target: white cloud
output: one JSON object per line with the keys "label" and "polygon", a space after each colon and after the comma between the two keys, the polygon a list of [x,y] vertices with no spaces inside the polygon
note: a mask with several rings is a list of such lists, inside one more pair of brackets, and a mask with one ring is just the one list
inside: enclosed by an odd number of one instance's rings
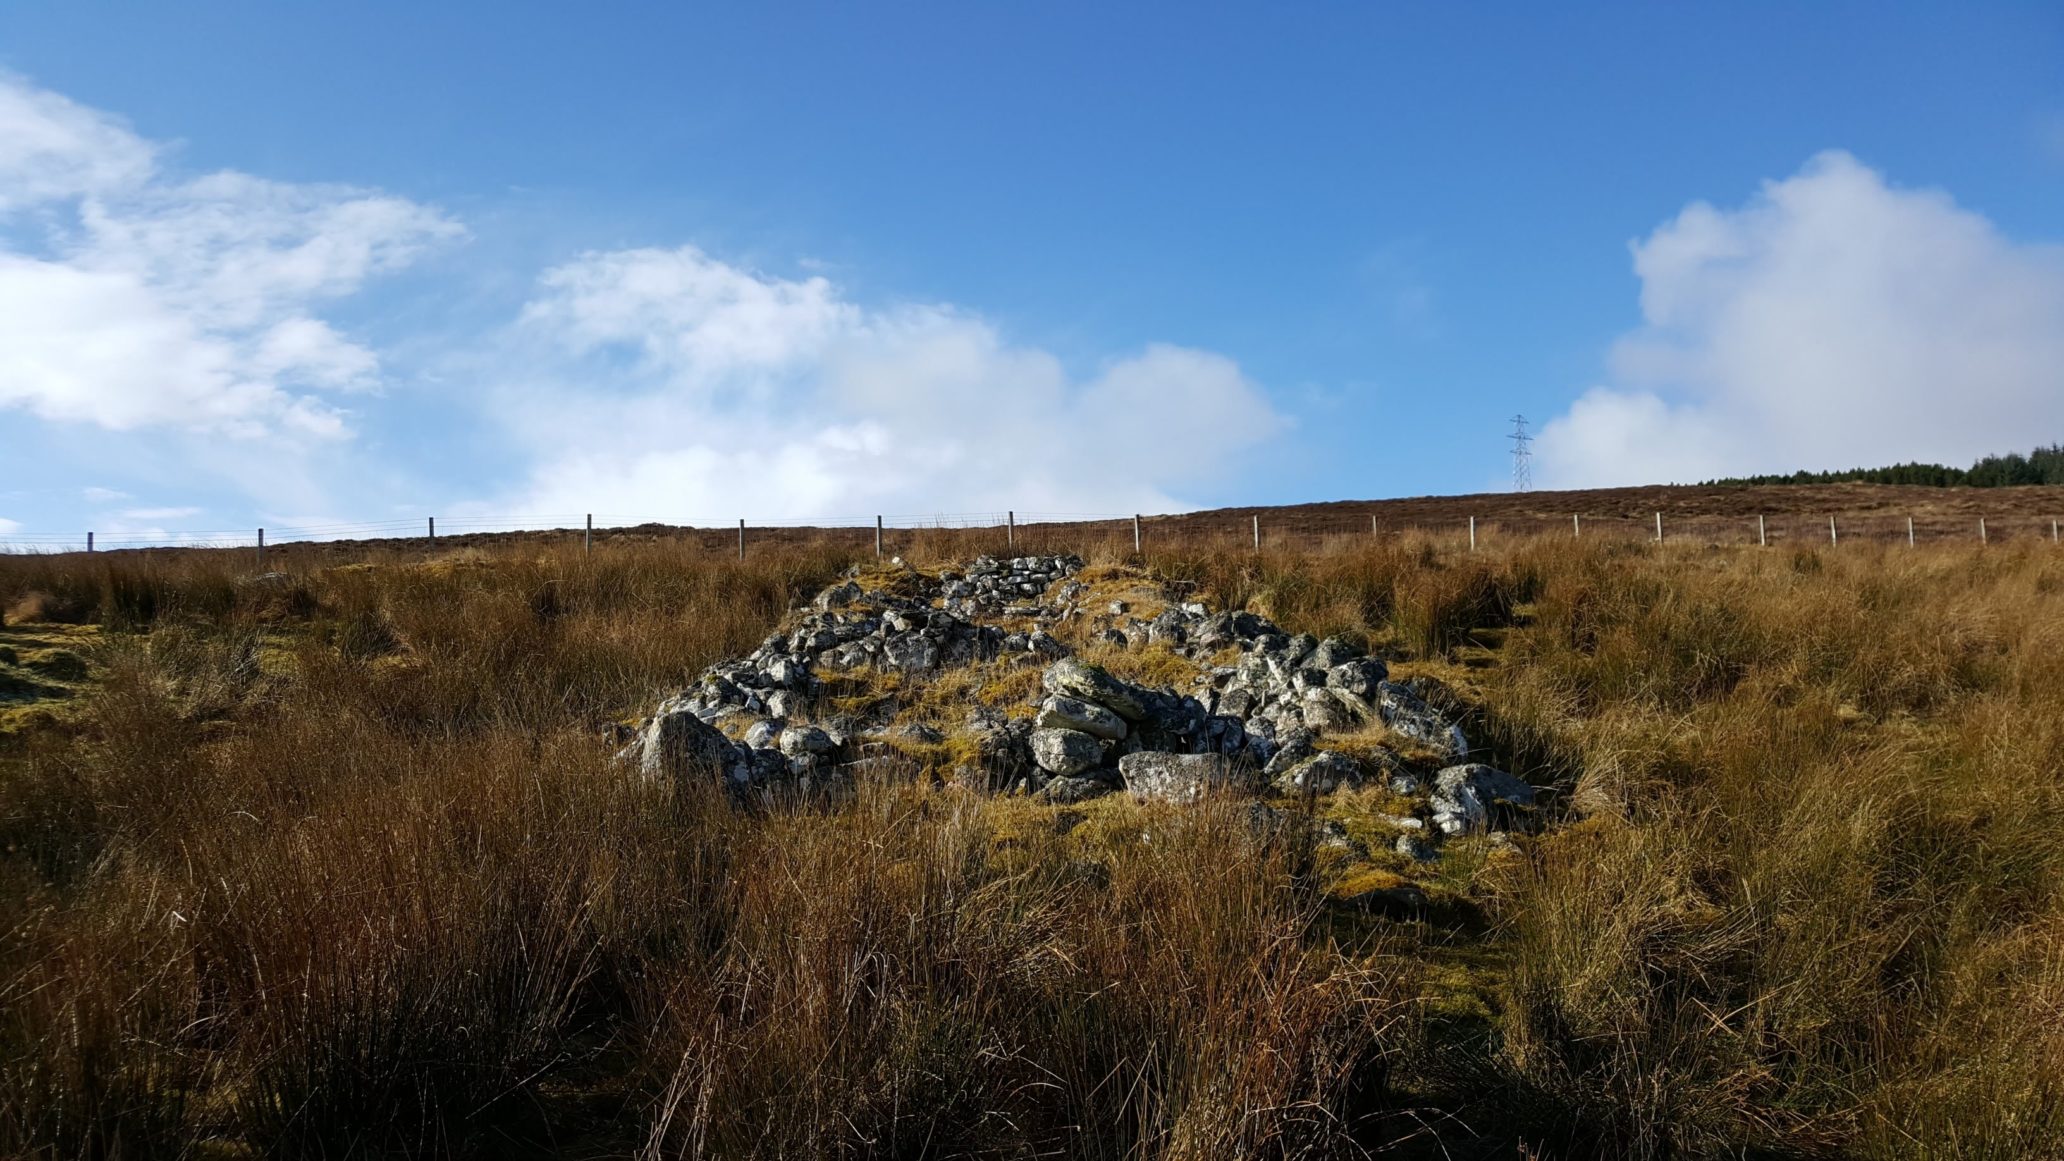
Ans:
{"label": "white cloud", "polygon": [[1941,191],[1899,189],[1846,153],[1829,152],[1732,211],[1697,202],[1633,247],[1645,325],[1615,345],[1613,386],[1594,388],[1540,432],[1537,476],[1556,487],[1696,480],[1720,475],[1880,464],[1914,459],[1962,464],[1982,455],[2064,438],[2064,247],[2016,243]]}
{"label": "white cloud", "polygon": [[[587,512],[697,521],[1000,511],[1157,511],[1183,507],[1198,490],[1237,474],[1244,455],[1288,426],[1233,361],[1208,351],[1151,344],[1083,368],[1007,337],[981,315],[946,304],[861,305],[812,263],[796,278],[772,276],[684,247],[593,252],[545,271],[515,322],[501,333],[418,335],[418,349],[443,348],[448,412],[478,411],[488,429],[468,465],[515,482],[477,485],[483,511]],[[324,520],[378,516],[402,495],[462,516],[440,496],[458,469],[436,462],[413,480],[346,437],[383,376],[381,355],[328,316],[333,303],[464,231],[437,209],[356,187],[280,183],[241,173],[177,174],[161,148],[117,119],[0,73],[0,411],[91,429],[92,474],[113,486],[81,489],[95,512],[101,531],[153,535],[200,512],[159,504],[191,498],[227,512],[240,492],[268,512],[321,512]]]}
{"label": "white cloud", "polygon": [[113,118],[77,104],[60,95],[35,88],[9,75],[0,74],[0,211],[46,201],[136,186],[147,178],[154,163],[154,149]]}
{"label": "white cloud", "polygon": [[822,276],[794,281],[743,269],[686,248],[591,254],[547,273],[522,319],[525,364],[548,368],[505,400],[505,415],[535,451],[536,465],[517,503],[530,512],[596,512],[697,521],[1000,511],[1163,511],[1184,506],[1182,490],[1232,475],[1240,452],[1281,432],[1285,423],[1231,360],[1209,352],[1155,344],[1078,378],[1046,350],[1010,344],[985,319],[936,304],[875,309],[856,306]]}
{"label": "white cloud", "polygon": [[19,522],[5,518],[0,518],[0,535],[10,534],[19,530],[22,526]]}
{"label": "white cloud", "polygon": [[552,330],[569,348],[584,352],[619,343],[636,348],[650,365],[673,374],[680,385],[713,385],[734,374],[777,370],[815,357],[830,340],[863,324],[861,313],[838,299],[830,283],[822,277],[793,281],[765,277],[713,260],[693,246],[673,250],[643,249],[592,254],[547,272],[540,281],[544,294],[525,309],[524,323]]}
{"label": "white cloud", "polygon": [[321,392],[370,387],[378,381],[379,357],[312,314],[321,303],[355,292],[368,278],[406,264],[425,248],[462,234],[460,226],[434,209],[385,195],[346,187],[277,183],[230,171],[181,180],[158,170],[158,149],[113,118],[0,74],[0,408],[18,407],[47,420],[123,429],[158,426],[234,435],[279,432],[323,438],[346,434],[345,416]]}

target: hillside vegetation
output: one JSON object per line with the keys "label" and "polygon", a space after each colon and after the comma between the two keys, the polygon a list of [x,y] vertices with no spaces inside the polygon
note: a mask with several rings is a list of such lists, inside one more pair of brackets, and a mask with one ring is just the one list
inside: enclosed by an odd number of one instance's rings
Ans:
{"label": "hillside vegetation", "polygon": [[1977,487],[1981,488],[2064,484],[2064,445],[2049,445],[2024,454],[2018,452],[1980,457],[1969,469],[1915,462],[1880,467],[1812,472],[1803,470],[1788,474],[1773,474],[1712,480],[1713,485],[1798,485],[1849,482],[1940,487]]}
{"label": "hillside vegetation", "polygon": [[[447,554],[279,555],[284,572],[254,579],[242,553],[0,558],[0,1154],[48,1156],[1249,1157],[2054,1157],[2064,1121],[2064,852],[2056,771],[2064,767],[2064,553],[2031,536],[2000,545],[1726,548],[1623,540],[1354,538],[1260,553],[1169,534],[1134,561],[1110,543],[1056,543],[1104,566],[1130,563],[1218,608],[1254,610],[1289,630],[1350,637],[1446,691],[1488,759],[1544,788],[1539,830],[1452,851],[1416,914],[1347,907],[1306,842],[1258,833],[1237,799],[1178,809],[1108,797],[1070,809],[954,785],[918,754],[839,795],[742,809],[717,792],[652,785],[611,759],[634,721],[708,665],[752,650],[792,606],[862,562],[847,545],[794,538],[745,560],[680,541],[571,547],[520,542]],[[904,547],[920,565],[1001,549],[991,534],[933,532]]]}

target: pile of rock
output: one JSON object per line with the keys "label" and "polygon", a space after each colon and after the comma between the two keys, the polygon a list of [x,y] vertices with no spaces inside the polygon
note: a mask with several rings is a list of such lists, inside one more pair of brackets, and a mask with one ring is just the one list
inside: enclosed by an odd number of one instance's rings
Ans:
{"label": "pile of rock", "polygon": [[[1244,654],[1235,665],[1210,667],[1198,675],[1198,684],[1208,687],[1210,711],[1239,718],[1258,736],[1287,745],[1302,735],[1354,729],[1377,720],[1420,746],[1453,761],[1467,756],[1468,745],[1459,727],[1447,721],[1407,687],[1389,682],[1386,665],[1345,640],[1286,634],[1264,618],[1248,612],[1209,613],[1201,603],[1186,603],[1168,608],[1150,620],[1133,619],[1105,631],[1106,640],[1135,647],[1158,643],[1201,663],[1234,645]],[[1110,615],[1115,618],[1125,611],[1114,607]]]}
{"label": "pile of rock", "polygon": [[[1246,753],[1251,741],[1239,718],[1213,714],[1201,700],[1169,690],[1150,689],[1119,680],[1101,668],[1068,657],[1049,666],[1042,676],[1043,697],[1028,740],[1035,770],[1019,787],[1055,801],[1078,801],[1127,786],[1142,794],[1176,797],[1201,793],[1206,785],[1230,785],[1235,760]],[[1181,771],[1191,785],[1188,793],[1160,787],[1174,771]]]}
{"label": "pile of rock", "polygon": [[[967,783],[1070,803],[1125,789],[1141,799],[1187,801],[1225,792],[1319,795],[1374,785],[1425,804],[1396,819],[1400,852],[1430,858],[1428,840],[1494,827],[1534,805],[1529,784],[1486,765],[1463,762],[1470,750],[1461,729],[1405,684],[1390,681],[1386,663],[1342,639],[1286,634],[1263,617],[1183,602],[1142,620],[1117,601],[1096,612],[1073,604],[1088,588],[1072,579],[1080,558],[1061,556],[976,560],[962,572],[906,576],[896,595],[848,581],[824,591],[786,632],[772,635],[747,657],[713,667],[648,720],[628,754],[656,778],[697,765],[721,769],[734,789],[844,777],[903,742],[938,743],[945,738],[930,726],[907,725],[896,735],[868,732],[887,725],[893,706],[869,721],[817,714],[827,674],[865,668],[917,676],[1010,654],[1044,666],[1037,712],[1029,721],[978,708],[965,726],[973,759],[954,773]],[[1110,646],[1165,648],[1199,665],[1192,692],[1136,685],[1077,658],[1043,627],[1079,616]],[[1352,754],[1323,747],[1326,735],[1379,725],[1407,743],[1417,762],[1361,737]],[[1003,617],[1020,621],[1016,629],[982,622]],[[735,741],[718,724],[740,731]]]}
{"label": "pile of rock", "polygon": [[[808,713],[823,686],[817,672],[869,668],[919,674],[1018,652],[1044,658],[1063,656],[1068,649],[1043,630],[1013,633],[971,619],[1007,587],[1013,598],[1037,602],[1049,584],[1081,568],[1079,557],[1022,557],[1006,566],[983,557],[970,567],[970,576],[979,568],[985,585],[963,599],[948,595],[968,582],[949,572],[937,581],[911,571],[916,597],[864,589],[852,579],[821,592],[791,630],[771,635],[747,657],[711,666],[694,686],[667,703],[670,709],[691,711],[707,723],[741,713],[783,721]],[[1057,611],[1036,604],[1025,612],[1051,619]],[[931,607],[932,595],[943,595],[945,607]]]}
{"label": "pile of rock", "polygon": [[[854,730],[845,722],[801,723],[813,717],[825,684],[819,673],[866,668],[922,674],[1018,652],[1035,661],[1064,655],[1068,650],[1043,630],[1013,633],[930,603],[933,598],[964,599],[970,613],[995,605],[1006,591],[1014,600],[1034,602],[1028,613],[1050,621],[1057,612],[1037,604],[1048,586],[1082,568],[1079,556],[1022,557],[1005,564],[984,557],[969,567],[981,583],[958,598],[947,594],[969,582],[950,572],[935,580],[908,569],[909,596],[865,588],[851,578],[821,592],[788,630],[769,636],[748,656],[709,667],[692,687],[666,700],[645,724],[632,748],[647,771],[679,769],[682,762],[699,761],[721,767],[735,786],[824,777],[842,765]],[[726,719],[752,719],[735,743],[714,726]]]}
{"label": "pile of rock", "polygon": [[[1072,555],[1019,557],[1004,560],[983,556],[970,563],[964,572],[945,571],[939,575],[943,608],[967,616],[1037,616],[1050,611],[1039,604],[1050,585],[1072,576],[1084,566],[1080,557]],[[1057,597],[1064,602],[1073,598],[1080,589],[1062,592]]]}

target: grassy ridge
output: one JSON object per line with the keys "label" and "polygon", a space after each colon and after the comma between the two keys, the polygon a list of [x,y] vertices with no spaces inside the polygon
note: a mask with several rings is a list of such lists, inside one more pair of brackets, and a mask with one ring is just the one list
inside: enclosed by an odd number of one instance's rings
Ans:
{"label": "grassy ridge", "polygon": [[[835,808],[798,804],[757,816],[640,784],[609,765],[605,731],[710,662],[752,648],[788,606],[851,563],[836,545],[791,544],[744,563],[666,543],[583,556],[535,547],[303,571],[255,582],[224,556],[0,558],[1,634],[90,622],[92,676],[69,698],[10,709],[0,750],[0,1152],[87,1155],[1294,1156],[1390,1148],[1429,1155],[2018,1157],[2044,1154],[2060,1126],[2060,1041],[2058,769],[2064,768],[2064,559],[2045,546],[1787,552],[1533,540],[1470,556],[1410,539],[1277,555],[1167,545],[1148,563],[1218,602],[1257,608],[1293,630],[1357,633],[1452,689],[1496,759],[1554,790],[1555,825],[1499,857],[1451,858],[1457,908],[1411,924],[1339,913],[1313,881],[1308,843],[1252,829],[1239,803],[1164,813],[1113,803],[1077,813],[932,787],[922,773],[869,785]],[[920,551],[955,556],[971,548],[942,533]]]}

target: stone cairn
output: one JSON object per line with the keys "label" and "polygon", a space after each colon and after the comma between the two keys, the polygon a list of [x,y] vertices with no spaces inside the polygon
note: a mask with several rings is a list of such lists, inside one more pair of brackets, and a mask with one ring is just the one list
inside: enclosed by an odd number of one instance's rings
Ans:
{"label": "stone cairn", "polygon": [[[1087,609],[1078,556],[1033,556],[1002,560],[985,557],[932,577],[907,568],[894,594],[848,579],[827,589],[748,656],[711,667],[691,687],[663,701],[621,756],[655,779],[716,770],[734,793],[829,785],[896,764],[897,742],[939,743],[945,735],[919,722],[891,730],[884,713],[826,713],[826,676],[870,670],[922,681],[950,668],[991,661],[1043,666],[1041,702],[1031,718],[1012,718],[978,705],[964,725],[976,760],[954,770],[958,782],[1070,804],[1122,790],[1140,799],[1190,802],[1211,794],[1314,796],[1377,785],[1417,803],[1412,814],[1385,818],[1399,830],[1398,852],[1417,858],[1435,857],[1431,843],[1523,818],[1535,804],[1530,784],[1487,765],[1471,762],[1464,732],[1406,684],[1390,681],[1386,664],[1345,641],[1288,634],[1253,612],[1210,612],[1201,602],[1181,601],[1148,620],[1129,616],[1125,601]],[[1047,628],[1077,620],[1099,626],[1092,638],[1115,648],[1163,647],[1197,664],[1191,692],[1143,687],[1081,660]],[[1392,749],[1360,747],[1359,757],[1323,747],[1326,735],[1379,723],[1422,758],[1414,763]],[[1237,646],[1236,664],[1211,664]],[[997,619],[1037,626],[1008,632]]]}

